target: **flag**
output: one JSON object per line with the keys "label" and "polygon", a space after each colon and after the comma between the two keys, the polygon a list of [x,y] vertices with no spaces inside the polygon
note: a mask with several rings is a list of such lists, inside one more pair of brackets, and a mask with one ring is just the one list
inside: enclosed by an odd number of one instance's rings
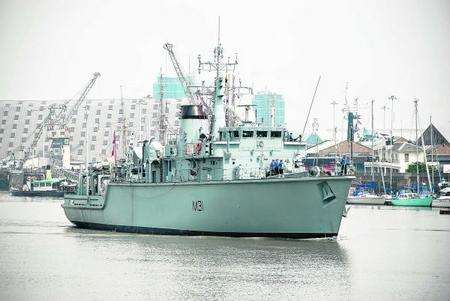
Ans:
{"label": "flag", "polygon": [[116,163],[117,157],[117,137],[115,133],[115,130],[113,134],[112,149],[112,154],[111,154],[113,158],[114,162],[115,163]]}

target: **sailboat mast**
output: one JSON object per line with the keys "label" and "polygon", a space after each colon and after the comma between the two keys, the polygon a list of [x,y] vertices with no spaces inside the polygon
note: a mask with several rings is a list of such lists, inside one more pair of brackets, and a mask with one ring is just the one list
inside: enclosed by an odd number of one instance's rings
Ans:
{"label": "sailboat mast", "polygon": [[394,110],[394,100],[398,100],[397,99],[394,95],[392,95],[388,98],[391,100],[391,112],[390,131],[390,136],[391,144],[390,142],[391,147],[390,154],[390,164],[391,162],[390,171],[390,189],[392,193],[393,178],[392,180],[393,174],[393,149],[394,139],[393,130]]}
{"label": "sailboat mast", "polygon": [[371,162],[372,160],[371,169],[371,173],[372,181],[374,181],[374,111],[373,113],[374,100],[372,100],[371,103],[371,141],[372,155]]}
{"label": "sailboat mast", "polygon": [[417,193],[419,193],[419,181],[420,183],[419,176],[419,163],[418,156],[419,152],[418,141],[418,134],[417,130],[418,126],[418,99],[416,99],[414,100],[415,110],[415,129],[416,147],[416,173],[417,189]]}
{"label": "sailboat mast", "polygon": [[[433,166],[434,166],[434,156],[433,151],[434,153],[433,136],[434,134],[432,121],[432,117],[430,114],[430,131],[431,131],[430,135],[431,153],[431,162],[433,162]],[[432,184],[432,193],[434,189],[434,168],[432,167],[431,169],[432,177],[431,176]]]}

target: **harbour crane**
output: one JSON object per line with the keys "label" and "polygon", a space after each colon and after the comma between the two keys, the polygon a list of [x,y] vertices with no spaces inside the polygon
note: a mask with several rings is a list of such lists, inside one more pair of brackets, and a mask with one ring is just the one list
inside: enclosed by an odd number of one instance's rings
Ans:
{"label": "harbour crane", "polygon": [[197,94],[193,94],[190,87],[193,86],[190,80],[186,78],[177,59],[173,48],[173,44],[169,43],[165,43],[163,47],[168,53],[178,78],[181,83],[186,95],[188,96],[190,102],[193,104],[199,101],[204,108],[207,114],[211,114],[211,108],[204,100],[201,96]]}
{"label": "harbour crane", "polygon": [[31,155],[32,150],[34,149],[41,138],[45,128],[52,129],[56,126],[59,126],[63,128],[65,133],[67,130],[67,125],[74,112],[77,111],[80,106],[86,98],[87,95],[92,88],[100,74],[101,73],[95,72],[90,80],[83,90],[80,96],[73,105],[72,107],[68,108],[72,100],[68,100],[62,104],[54,104],[49,107],[49,112],[43,121],[34,131],[32,135],[33,139],[24,154],[24,160],[28,159]]}

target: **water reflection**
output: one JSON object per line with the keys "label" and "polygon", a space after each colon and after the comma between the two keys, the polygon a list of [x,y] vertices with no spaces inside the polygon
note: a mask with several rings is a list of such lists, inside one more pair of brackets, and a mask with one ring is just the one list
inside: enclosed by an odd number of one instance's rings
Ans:
{"label": "water reflection", "polygon": [[[140,288],[152,296],[166,296],[168,291],[170,296],[177,298],[198,298],[208,296],[214,298],[252,296],[269,296],[273,297],[307,295],[323,296],[336,295],[335,290],[339,289],[339,294],[348,294],[349,276],[346,252],[336,240],[295,240],[279,239],[200,237],[166,236],[118,233],[84,230],[69,226],[66,230],[78,250],[95,249],[95,254],[112,265],[133,267],[135,277],[147,279],[150,274],[151,282],[144,281],[145,287]],[[152,287],[151,293],[146,287]]]}

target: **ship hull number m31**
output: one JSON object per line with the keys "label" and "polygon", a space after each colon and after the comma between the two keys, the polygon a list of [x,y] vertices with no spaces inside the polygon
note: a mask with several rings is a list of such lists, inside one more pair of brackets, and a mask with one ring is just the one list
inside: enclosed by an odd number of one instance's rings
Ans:
{"label": "ship hull number m31", "polygon": [[195,201],[192,201],[192,210],[195,212],[199,212],[204,211],[203,201],[199,200]]}

